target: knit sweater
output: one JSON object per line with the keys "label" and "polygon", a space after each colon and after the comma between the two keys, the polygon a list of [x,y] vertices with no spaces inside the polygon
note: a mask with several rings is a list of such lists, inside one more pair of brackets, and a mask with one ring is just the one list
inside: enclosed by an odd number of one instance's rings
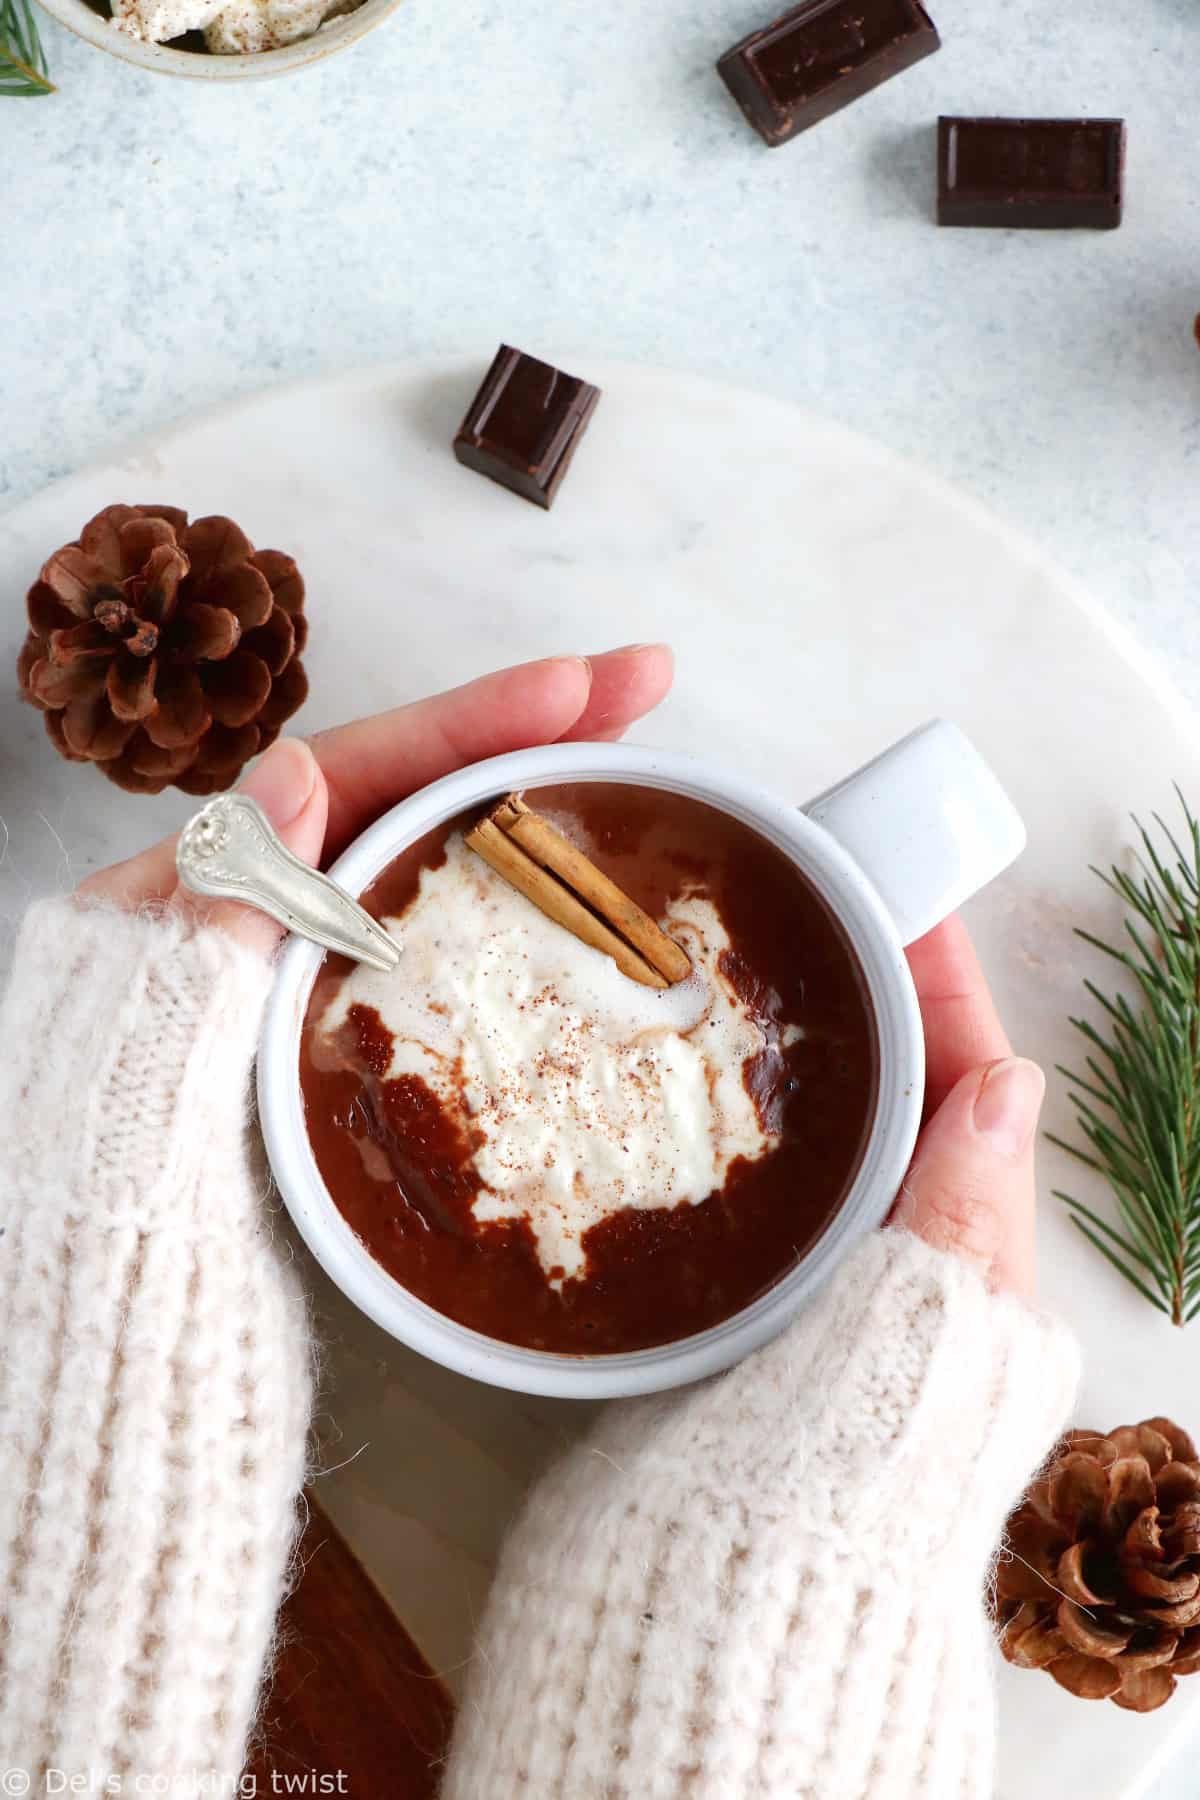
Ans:
{"label": "knit sweater", "polygon": [[[743,1800],[919,1800],[990,1792],[992,1720],[984,1584],[1004,1514],[1064,1423],[1076,1374],[1075,1350],[1061,1329],[1018,1302],[989,1294],[972,1270],[896,1231],[863,1244],[799,1322],[734,1372],[685,1392],[614,1406],[534,1491],[502,1559],[444,1783],[444,1800]],[[0,1767],[61,1770],[231,1785],[239,1771],[288,1571],[311,1396],[306,1313],[265,1200],[248,1132],[249,1071],[270,968],[220,934],[54,902],[34,908],[22,932],[4,1010],[0,1107]]]}
{"label": "knit sweater", "polygon": [[505,1552],[484,1625],[442,1800],[527,1795],[544,1800],[966,1800],[991,1794],[993,1767],[992,1649],[984,1602],[988,1567],[1008,1509],[1062,1427],[1077,1377],[1075,1348],[1060,1328],[1014,1300],[990,1295],[973,1270],[897,1230],[864,1242],[821,1296],[783,1336],[726,1376],[686,1392],[608,1409],[587,1445],[570,1453],[533,1494]]}
{"label": "knit sweater", "polygon": [[305,1304],[276,1246],[246,1145],[248,1075],[271,972],[265,962],[212,931],[187,936],[180,925],[54,903],[34,908],[20,935],[10,988],[0,1018],[0,1319],[0,1768],[42,1769],[152,1781],[156,1776],[237,1779],[288,1564],[311,1403]]}

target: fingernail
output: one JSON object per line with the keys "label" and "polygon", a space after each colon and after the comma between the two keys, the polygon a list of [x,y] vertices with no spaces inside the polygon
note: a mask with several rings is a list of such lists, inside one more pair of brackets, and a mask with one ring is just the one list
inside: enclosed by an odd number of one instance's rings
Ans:
{"label": "fingernail", "polygon": [[973,1120],[976,1129],[998,1154],[1015,1158],[1025,1151],[1036,1128],[1045,1091],[1045,1077],[1038,1065],[1025,1059],[1013,1058],[993,1064],[985,1072],[973,1107]]}
{"label": "fingernail", "polygon": [[648,641],[622,645],[596,654],[600,655],[641,654],[650,651],[655,651],[667,648],[665,644],[658,642]]}
{"label": "fingernail", "polygon": [[284,738],[273,745],[239,785],[240,791],[256,801],[274,827],[278,829],[288,825],[299,816],[313,793],[316,769],[312,754],[307,745],[298,739]]}

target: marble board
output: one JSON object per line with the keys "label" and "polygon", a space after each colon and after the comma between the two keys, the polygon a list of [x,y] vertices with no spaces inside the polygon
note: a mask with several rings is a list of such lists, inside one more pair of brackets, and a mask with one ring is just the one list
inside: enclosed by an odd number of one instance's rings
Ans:
{"label": "marble board", "polygon": [[[475,359],[380,368],[272,391],[121,451],[0,517],[0,580],[6,600],[0,654],[11,669],[21,637],[21,597],[42,558],[104,503],[150,500],[233,514],[257,542],[293,551],[310,584],[312,698],[299,723],[312,729],[401,701],[513,659],[665,636],[679,653],[675,694],[637,733],[644,742],[710,752],[801,801],[928,716],[943,714],[963,725],[1001,774],[1030,828],[1026,856],[968,912],[1017,1046],[1050,1067],[1076,1054],[1067,1022],[1098,959],[1072,936],[1073,925],[1111,934],[1116,910],[1089,868],[1125,855],[1129,813],[1169,809],[1174,779],[1200,804],[1200,747],[1193,721],[1114,625],[1025,542],[946,487],[857,436],[785,404],[690,377],[623,366],[579,366],[605,395],[555,508],[548,516],[455,464],[448,443],[492,351]],[[319,1428],[323,1500],[438,1669],[454,1683],[466,1662],[496,1545],[534,1467],[582,1426],[584,1410],[481,1389],[420,1360],[359,1316],[310,1268],[326,1356]],[[6,947],[25,903],[137,849],[187,816],[186,797],[133,798],[53,756],[38,718],[7,682],[0,700],[0,911]],[[1165,1711],[1146,1718],[1070,1699],[1046,1679],[1000,1667],[1002,1800],[1059,1800],[1064,1793],[1133,1800],[1164,1772],[1200,1720],[1200,1679]],[[1195,1400],[1200,1332],[1178,1333],[1124,1286],[1048,1199],[1040,1220],[1044,1295],[1080,1332],[1089,1360],[1079,1419],[1104,1428],[1159,1411],[1200,1426]],[[1045,1150],[1041,1179],[1106,1203],[1055,1150]],[[1047,1124],[1071,1131],[1063,1083],[1052,1078]],[[574,370],[567,348],[540,344],[537,351]]]}

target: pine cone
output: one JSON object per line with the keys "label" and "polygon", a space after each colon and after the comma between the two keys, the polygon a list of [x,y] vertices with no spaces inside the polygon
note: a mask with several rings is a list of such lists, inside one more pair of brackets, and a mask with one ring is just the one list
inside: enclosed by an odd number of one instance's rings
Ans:
{"label": "pine cone", "polygon": [[188,523],[186,512],[171,507],[111,505],[47,561],[27,597],[29,631],[17,664],[23,695],[44,712],[48,735],[69,760],[92,762],[116,784],[130,791],[155,794],[171,783],[190,794],[207,795],[231,785],[248,759],[268,746],[307,696],[307,681],[299,658],[307,635],[303,581],[293,560],[279,551],[256,551],[233,521],[216,515]]}
{"label": "pine cone", "polygon": [[1164,1704],[1175,1690],[1177,1677],[1200,1671],[1200,1461],[1191,1438],[1168,1419],[1154,1418],[1107,1434],[1072,1431],[1008,1522],[1007,1546],[997,1570],[996,1590],[1002,1654],[1018,1667],[1043,1668],[1070,1693],[1146,1713]]}

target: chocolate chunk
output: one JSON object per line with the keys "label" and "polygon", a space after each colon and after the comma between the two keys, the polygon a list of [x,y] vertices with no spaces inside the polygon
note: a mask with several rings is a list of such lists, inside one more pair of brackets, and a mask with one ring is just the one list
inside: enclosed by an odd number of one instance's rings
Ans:
{"label": "chocolate chunk", "polygon": [[502,344],[456,435],[453,446],[456,459],[545,509],[550,507],[601,394],[598,388]]}
{"label": "chocolate chunk", "polygon": [[938,222],[943,225],[987,227],[1064,228],[1070,227],[1117,228],[1122,216],[1125,129],[1123,120],[1053,119],[1049,120],[943,117],[939,121],[938,158]]}
{"label": "chocolate chunk", "polygon": [[770,146],[777,146],[824,119],[939,48],[937,30],[918,0],[806,0],[799,6],[743,40],[721,58],[716,67],[748,119]]}

